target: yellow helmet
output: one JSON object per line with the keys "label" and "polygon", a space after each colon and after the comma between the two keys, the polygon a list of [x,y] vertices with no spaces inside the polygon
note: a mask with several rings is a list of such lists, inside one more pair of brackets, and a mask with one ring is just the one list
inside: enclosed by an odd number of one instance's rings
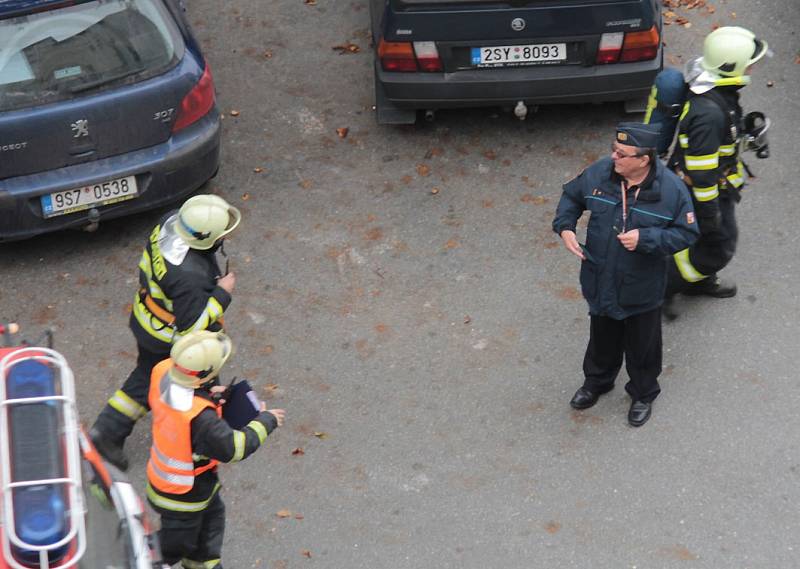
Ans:
{"label": "yellow helmet", "polygon": [[234,230],[238,225],[241,219],[241,214],[238,209],[230,205],[221,197],[209,194],[195,196],[187,200],[180,208],[175,229],[182,239],[193,249],[204,250],[212,248],[217,241]]}
{"label": "yellow helmet", "polygon": [[197,388],[217,377],[222,367],[232,353],[232,343],[228,336],[221,332],[197,331],[189,333],[180,339],[173,345],[170,355],[173,363],[169,371],[170,379],[177,384],[190,388]]}
{"label": "yellow helmet", "polygon": [[755,63],[770,51],[766,42],[758,39],[753,33],[746,29],[734,26],[726,26],[716,29],[705,38],[703,56],[701,62],[702,67],[708,72],[723,77],[740,77],[744,75],[747,67]]}

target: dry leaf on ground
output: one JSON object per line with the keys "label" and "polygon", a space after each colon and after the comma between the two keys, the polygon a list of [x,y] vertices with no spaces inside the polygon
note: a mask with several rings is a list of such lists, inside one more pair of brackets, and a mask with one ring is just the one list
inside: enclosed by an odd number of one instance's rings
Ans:
{"label": "dry leaf on ground", "polygon": [[230,113],[231,116],[236,117],[240,115],[240,111],[238,110],[231,110]]}
{"label": "dry leaf on ground", "polygon": [[280,518],[286,518],[291,517],[292,513],[287,509],[283,509],[276,512],[276,516]]}
{"label": "dry leaf on ground", "polygon": [[328,437],[327,433],[318,431],[313,433],[314,436],[320,439],[324,439]]}
{"label": "dry leaf on ground", "polygon": [[356,53],[360,52],[360,48],[358,45],[348,42],[345,44],[333,46],[332,47],[333,50],[339,52],[339,54],[352,53]]}
{"label": "dry leaf on ground", "polygon": [[337,128],[336,131],[339,138],[343,139],[348,135],[349,129],[350,128],[344,127],[340,128]]}
{"label": "dry leaf on ground", "polygon": [[296,448],[290,453],[295,456],[306,454],[302,448],[298,447],[299,448]]}

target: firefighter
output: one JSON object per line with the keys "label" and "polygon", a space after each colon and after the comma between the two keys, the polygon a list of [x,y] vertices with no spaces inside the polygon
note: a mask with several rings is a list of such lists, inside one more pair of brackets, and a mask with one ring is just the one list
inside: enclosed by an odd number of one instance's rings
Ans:
{"label": "firefighter", "polygon": [[746,168],[740,158],[741,142],[743,132],[742,109],[739,102],[739,90],[750,82],[750,68],[769,52],[767,43],[757,38],[752,32],[740,27],[720,27],[705,38],[703,55],[688,64],[684,74],[689,87],[689,94],[679,119],[677,146],[668,164],[690,188],[701,234],[699,239],[694,245],[675,254],[669,264],[669,280],[666,294],[665,315],[671,319],[676,316],[671,299],[678,292],[689,295],[705,295],[718,298],[733,297],[737,291],[735,283],[722,280],[716,274],[731,261],[736,249],[738,233],[734,206],[740,201]]}
{"label": "firefighter", "polygon": [[146,494],[150,504],[162,516],[159,536],[164,562],[171,565],[181,561],[184,568],[222,568],[220,559],[225,523],[225,507],[219,494],[220,484],[217,473],[218,462],[239,462],[255,452],[274,429],[284,424],[285,411],[281,409],[266,410],[262,401],[260,414],[240,430],[233,430],[221,417],[221,407],[216,395],[225,389],[218,383],[218,374],[233,350],[231,342],[223,332],[198,331],[189,333],[173,345],[170,358],[159,363],[153,369],[149,391],[149,402],[153,413],[152,444],[148,465]]}
{"label": "firefighter", "polygon": [[240,212],[220,197],[213,195],[197,195],[187,200],[178,211],[165,215],[151,232],[139,263],[139,289],[134,298],[130,324],[138,349],[137,363],[122,387],[109,399],[90,431],[90,436],[96,447],[107,460],[122,470],[128,470],[128,461],[122,446],[136,424],[149,410],[147,394],[151,370],[158,362],[168,358],[173,342],[192,331],[205,330],[217,331],[223,328],[223,314],[230,303],[236,276],[231,272],[221,273],[215,253],[222,247],[223,239],[237,227],[241,218]]}

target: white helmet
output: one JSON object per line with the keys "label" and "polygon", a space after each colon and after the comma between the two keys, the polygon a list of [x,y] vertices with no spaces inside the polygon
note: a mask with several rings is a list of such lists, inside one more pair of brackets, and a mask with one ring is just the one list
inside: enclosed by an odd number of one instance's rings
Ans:
{"label": "white helmet", "polygon": [[177,341],[171,349],[170,356],[173,362],[169,372],[170,379],[177,384],[190,388],[197,388],[217,377],[222,367],[232,352],[232,343],[228,336],[221,332],[197,331],[189,333]]}
{"label": "white helmet", "polygon": [[755,63],[769,52],[767,43],[755,37],[753,33],[743,28],[734,26],[727,26],[716,29],[705,38],[703,56],[701,60],[702,67],[707,71],[720,77],[740,77],[744,75],[747,67]]}
{"label": "white helmet", "polygon": [[180,208],[175,229],[180,236],[192,249],[205,250],[212,248],[217,241],[235,229],[241,220],[241,214],[238,209],[230,205],[221,197],[209,194],[195,196],[187,200]]}

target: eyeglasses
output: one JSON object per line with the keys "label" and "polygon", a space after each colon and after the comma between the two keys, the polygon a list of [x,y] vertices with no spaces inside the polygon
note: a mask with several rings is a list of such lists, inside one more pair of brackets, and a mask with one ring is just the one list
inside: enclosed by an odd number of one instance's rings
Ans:
{"label": "eyeglasses", "polygon": [[641,157],[646,154],[638,153],[630,154],[626,154],[622,152],[617,148],[615,144],[611,144],[612,159],[615,153],[617,157],[621,159],[625,158],[636,157]]}

